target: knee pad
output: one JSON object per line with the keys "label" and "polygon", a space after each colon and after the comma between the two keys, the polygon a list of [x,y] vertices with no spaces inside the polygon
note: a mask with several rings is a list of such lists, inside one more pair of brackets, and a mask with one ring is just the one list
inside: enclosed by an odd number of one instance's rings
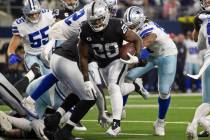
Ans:
{"label": "knee pad", "polygon": [[166,94],[167,93],[159,93],[159,97],[162,99],[168,99],[170,97],[170,93]]}

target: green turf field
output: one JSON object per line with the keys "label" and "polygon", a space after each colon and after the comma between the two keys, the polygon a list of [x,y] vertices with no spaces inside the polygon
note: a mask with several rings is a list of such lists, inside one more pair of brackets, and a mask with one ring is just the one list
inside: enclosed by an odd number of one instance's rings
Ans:
{"label": "green turf field", "polygon": [[[127,117],[122,122],[122,133],[117,137],[112,137],[105,135],[106,129],[99,127],[97,123],[97,111],[95,106],[82,121],[88,129],[88,131],[84,133],[85,132],[74,132],[75,135],[85,138],[85,140],[186,140],[185,131],[186,131],[187,123],[192,120],[193,115],[196,107],[201,103],[201,96],[197,94],[195,95],[184,95],[176,94],[172,96],[170,109],[167,116],[166,135],[165,137],[161,137],[153,136],[153,123],[156,119],[157,115],[157,96],[153,96],[149,99],[145,101],[137,95],[133,96],[130,96],[127,106]],[[3,110],[8,110],[8,108],[2,107]],[[203,138],[200,140],[206,140],[210,138]],[[109,107],[110,110],[110,106]]]}
{"label": "green turf field", "polygon": [[[168,111],[166,130],[166,137],[161,137],[153,136],[153,121],[155,121],[157,116],[157,97],[152,97],[146,101],[138,96],[130,97],[128,102],[127,109],[127,117],[122,122],[122,134],[116,138],[107,136],[103,133],[107,130],[96,126],[97,124],[96,117],[97,119],[97,112],[95,108],[89,112],[87,116],[83,119],[83,123],[87,126],[88,130],[86,133],[79,133],[74,133],[89,140],[127,140],[186,140],[185,132],[187,125],[188,121],[191,121],[196,107],[201,103],[201,99],[200,95],[190,96],[174,95],[172,97],[172,101],[169,112]],[[208,139],[206,138],[202,138],[203,140]]]}

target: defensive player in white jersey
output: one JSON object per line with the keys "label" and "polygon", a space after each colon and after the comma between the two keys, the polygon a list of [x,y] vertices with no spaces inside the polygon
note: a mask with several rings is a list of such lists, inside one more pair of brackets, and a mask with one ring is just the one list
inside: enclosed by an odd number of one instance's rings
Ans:
{"label": "defensive player in white jersey", "polygon": [[[158,87],[159,95],[158,99],[159,107],[159,111],[158,118],[154,124],[155,134],[159,136],[164,136],[165,134],[165,117],[168,110],[169,104],[170,106],[170,91],[172,83],[173,83],[176,71],[177,53],[177,49],[175,44],[174,43],[164,31],[161,27],[152,21],[145,17],[143,10],[139,7],[133,6],[129,8],[125,12],[124,16],[124,20],[127,26],[136,31],[143,40],[143,46],[148,49],[152,52],[148,58],[148,62],[147,66],[134,68],[129,71],[128,70],[127,78],[133,80],[141,76],[156,66],[158,66]],[[126,61],[122,60],[126,63],[131,63],[128,61]],[[131,58],[133,57],[132,55]]]}
{"label": "defensive player in white jersey", "polygon": [[[205,118],[208,114],[210,111],[210,90],[209,85],[210,81],[209,76],[210,78],[210,66],[208,66],[204,72],[202,76],[202,90],[203,98],[202,102],[204,102],[196,109],[193,120],[188,126],[186,132],[187,135],[189,140],[198,140],[197,133],[198,122],[201,122],[202,125],[209,134],[210,132],[210,126],[208,125],[208,121],[205,120]],[[199,50],[203,50],[206,49],[203,57],[204,63],[209,62],[210,60],[210,43],[209,39],[210,33],[209,29],[210,25],[209,19],[210,15],[210,0],[202,0],[201,3],[201,5],[204,11],[197,15],[195,19],[195,33],[197,34],[194,34],[195,40],[198,40],[198,46]],[[198,37],[197,39],[197,35],[198,33]]]}
{"label": "defensive player in white jersey", "polygon": [[[186,47],[187,53],[186,52],[185,68],[185,72],[189,74],[198,74],[199,72],[201,60],[199,55],[199,51],[197,47],[197,43],[192,39],[192,35],[191,31],[188,31],[187,34],[186,41],[185,39],[184,43]],[[191,79],[190,77],[186,77],[185,80],[185,88],[187,92],[187,93],[191,93],[192,92],[191,88],[192,90],[191,83]],[[196,81],[196,89],[198,92],[201,88],[201,84],[199,79],[197,80]]]}
{"label": "defensive player in white jersey", "polygon": [[9,45],[8,52],[10,65],[16,63],[20,61],[20,59],[15,53],[15,51],[18,46],[21,42],[21,40],[23,40],[25,55],[24,62],[25,60],[25,65],[27,69],[30,69],[31,67],[34,63],[38,63],[41,69],[41,73],[44,74],[48,72],[50,70],[45,67],[40,59],[40,55],[45,46],[49,41],[49,30],[51,25],[55,22],[55,18],[54,17],[53,12],[47,9],[41,9],[40,5],[38,1],[39,0],[27,0],[24,2],[24,6],[22,10],[24,15],[24,16],[14,21],[12,27],[12,31],[13,35]]}

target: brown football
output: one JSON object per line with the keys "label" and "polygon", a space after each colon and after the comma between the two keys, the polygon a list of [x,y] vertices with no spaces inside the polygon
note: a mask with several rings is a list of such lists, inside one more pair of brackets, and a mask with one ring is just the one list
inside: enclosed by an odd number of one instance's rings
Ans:
{"label": "brown football", "polygon": [[120,49],[120,58],[124,59],[125,60],[129,60],[129,56],[126,54],[129,53],[132,55],[135,55],[136,53],[136,48],[135,48],[133,43],[127,43],[123,45]]}

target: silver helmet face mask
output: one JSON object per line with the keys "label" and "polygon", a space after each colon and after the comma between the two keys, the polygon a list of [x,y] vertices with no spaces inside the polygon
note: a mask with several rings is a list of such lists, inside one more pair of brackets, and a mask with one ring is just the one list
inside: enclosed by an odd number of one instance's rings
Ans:
{"label": "silver helmet face mask", "polygon": [[210,0],[201,0],[201,6],[203,10],[210,11]]}
{"label": "silver helmet face mask", "polygon": [[131,29],[137,29],[142,27],[146,19],[146,15],[145,17],[143,10],[139,7],[135,6],[130,6],[132,7],[129,7],[126,11],[124,15],[124,21],[127,26]]}
{"label": "silver helmet face mask", "polygon": [[79,0],[74,0],[74,2],[73,3],[67,2],[64,0],[60,0],[63,5],[63,7],[69,10],[75,10],[79,5]]}
{"label": "silver helmet face mask", "polygon": [[87,19],[88,23],[91,27],[93,31],[98,32],[102,31],[103,30],[107,27],[109,20],[110,16],[107,4],[101,1],[96,1],[95,3],[94,1],[88,9],[87,12]]}
{"label": "silver helmet face mask", "polygon": [[26,0],[24,3],[24,8],[23,6],[22,11],[27,21],[28,21],[35,24],[36,23],[38,23],[41,17],[41,8],[40,4],[38,0]]}

